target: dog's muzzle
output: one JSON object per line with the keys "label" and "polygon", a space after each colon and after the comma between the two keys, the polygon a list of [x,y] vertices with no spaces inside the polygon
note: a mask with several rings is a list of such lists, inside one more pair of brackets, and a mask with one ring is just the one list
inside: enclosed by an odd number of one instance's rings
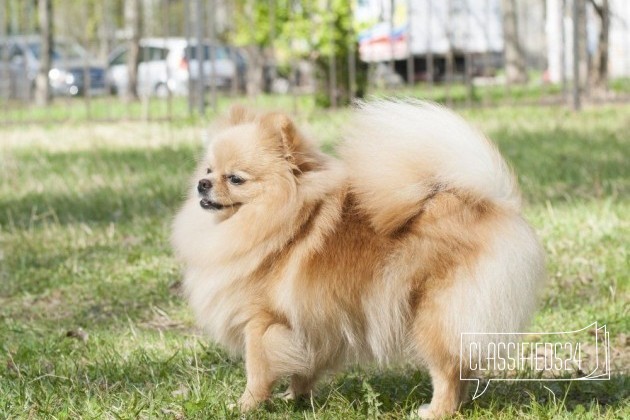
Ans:
{"label": "dog's muzzle", "polygon": [[227,207],[219,203],[214,202],[206,198],[204,198],[200,200],[200,205],[203,209],[210,210],[220,210]]}

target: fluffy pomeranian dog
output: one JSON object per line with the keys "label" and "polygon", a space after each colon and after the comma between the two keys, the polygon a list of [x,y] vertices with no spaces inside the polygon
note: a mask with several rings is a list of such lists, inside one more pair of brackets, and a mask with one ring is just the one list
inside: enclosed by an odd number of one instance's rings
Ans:
{"label": "fluffy pomeranian dog", "polygon": [[493,144],[457,115],[437,105],[424,102],[382,100],[358,105],[338,151],[339,159],[321,153],[285,113],[255,113],[239,106],[232,108],[221,130],[214,136],[193,177],[193,186],[173,225],[172,241],[177,256],[184,263],[184,290],[200,325],[221,345],[244,358],[248,382],[237,407],[246,412],[271,396],[273,385],[281,378],[290,377],[287,399],[309,393],[321,376],[350,363],[403,361],[427,366],[434,390],[430,404],[419,408],[420,417],[433,418],[456,412],[465,394],[464,379],[471,373],[460,361],[461,332],[517,332],[523,329],[534,311],[537,293],[544,276],[544,257],[536,236],[521,215],[519,193],[513,175]]}

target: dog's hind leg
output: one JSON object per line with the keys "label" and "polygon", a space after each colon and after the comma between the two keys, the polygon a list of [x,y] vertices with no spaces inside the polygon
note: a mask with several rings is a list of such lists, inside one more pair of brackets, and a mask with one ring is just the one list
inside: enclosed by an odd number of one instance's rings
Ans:
{"label": "dog's hind leg", "polygon": [[461,380],[469,378],[469,371],[465,368],[460,369],[461,363],[458,350],[448,346],[443,336],[445,331],[440,328],[436,318],[429,320],[425,319],[416,319],[414,327],[414,334],[416,338],[416,345],[422,358],[428,367],[433,388],[433,394],[430,404],[422,405],[418,411],[419,417],[428,419],[445,417],[454,413],[459,409],[461,404],[465,400],[468,381]]}
{"label": "dog's hind leg", "polygon": [[285,400],[294,400],[299,398],[305,396],[309,395],[312,391],[318,378],[318,375],[307,376],[300,374],[295,374],[291,376],[290,383],[287,389],[282,393],[277,396]]}
{"label": "dog's hind leg", "polygon": [[433,387],[433,394],[430,404],[426,404],[420,407],[418,411],[419,418],[428,419],[439,418],[450,415],[457,411],[464,398],[467,387],[466,381],[460,380],[460,372],[458,366],[451,361],[444,364],[431,366],[429,370]]}

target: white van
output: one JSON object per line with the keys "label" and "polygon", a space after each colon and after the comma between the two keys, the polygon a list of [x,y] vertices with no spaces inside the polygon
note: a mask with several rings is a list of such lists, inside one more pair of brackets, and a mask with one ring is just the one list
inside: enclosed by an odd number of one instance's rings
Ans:
{"label": "white van", "polygon": [[[197,51],[196,45],[192,44],[187,48],[186,38],[145,38],[140,41],[140,61],[138,69],[138,94],[142,96],[150,95],[165,96],[170,93],[176,95],[187,95],[189,79],[196,80],[198,76]],[[243,56],[236,48],[213,44],[215,65],[213,70],[210,58],[210,44],[205,44],[204,48],[203,73],[204,83],[206,87],[210,86],[213,75],[215,86],[220,89],[228,89],[238,77],[239,86],[244,88],[245,84],[246,65]],[[126,94],[128,89],[128,71],[127,67],[128,51],[127,43],[118,47],[110,54],[107,71],[107,80],[111,93],[121,95]]]}

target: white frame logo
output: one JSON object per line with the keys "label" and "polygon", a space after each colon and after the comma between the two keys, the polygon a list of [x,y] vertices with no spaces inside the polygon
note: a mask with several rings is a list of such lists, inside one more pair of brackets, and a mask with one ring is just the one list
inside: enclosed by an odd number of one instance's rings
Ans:
{"label": "white frame logo", "polygon": [[[502,333],[462,333],[460,337],[460,380],[477,382],[473,400],[484,394],[492,381],[577,381],[610,380],[610,356],[609,333],[605,325],[599,327],[596,321],[586,327],[577,330],[562,332]],[[517,377],[513,378],[497,377],[471,378],[463,375],[463,367],[469,372],[525,372],[529,371],[541,376],[545,373],[572,374],[571,378],[542,377],[530,378]],[[594,344],[595,348],[594,356],[589,362],[587,368],[591,370],[586,374],[582,369],[582,348]],[[588,332],[595,340],[577,340],[578,336]],[[527,336],[535,337],[537,340],[525,341],[518,339]],[[487,380],[485,386],[480,392],[480,380]],[[568,351],[569,357],[565,357]],[[578,369],[574,369],[577,363]]]}

